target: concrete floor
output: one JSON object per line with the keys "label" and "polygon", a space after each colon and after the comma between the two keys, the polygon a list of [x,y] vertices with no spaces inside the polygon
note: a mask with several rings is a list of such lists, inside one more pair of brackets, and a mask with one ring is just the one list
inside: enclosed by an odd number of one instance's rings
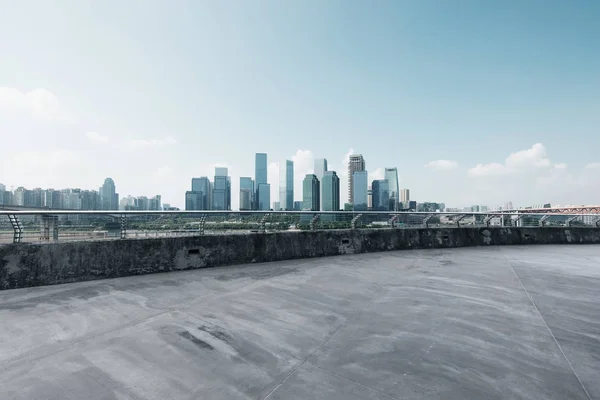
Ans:
{"label": "concrete floor", "polygon": [[229,267],[0,292],[0,398],[33,400],[130,399],[539,399],[600,399],[600,245],[471,248],[392,252]]}

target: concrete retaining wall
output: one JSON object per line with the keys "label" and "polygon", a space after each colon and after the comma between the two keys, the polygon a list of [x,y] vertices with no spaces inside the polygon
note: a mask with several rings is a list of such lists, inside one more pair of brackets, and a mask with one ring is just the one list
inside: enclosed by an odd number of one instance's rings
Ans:
{"label": "concrete retaining wall", "polygon": [[279,233],[168,238],[70,242],[51,244],[23,244],[0,246],[0,290],[143,274],[228,265],[346,254],[408,249],[441,248],[470,246],[534,244],[600,243],[600,228],[571,228],[550,227],[546,228],[450,228],[331,230],[311,232],[283,232]]}

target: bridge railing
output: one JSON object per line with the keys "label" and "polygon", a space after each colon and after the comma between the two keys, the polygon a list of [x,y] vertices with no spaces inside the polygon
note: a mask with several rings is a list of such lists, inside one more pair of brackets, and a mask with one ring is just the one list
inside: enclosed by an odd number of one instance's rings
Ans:
{"label": "bridge railing", "polygon": [[563,226],[600,227],[600,214],[548,214],[517,212],[490,212],[480,213],[434,212],[348,211],[327,212],[309,211],[121,211],[70,211],[66,210],[22,211],[0,210],[0,244],[13,243],[40,243],[62,241],[105,240],[231,234],[255,234],[284,231],[335,229],[407,229],[425,227],[429,228],[440,227],[448,228],[465,227],[540,227]]}

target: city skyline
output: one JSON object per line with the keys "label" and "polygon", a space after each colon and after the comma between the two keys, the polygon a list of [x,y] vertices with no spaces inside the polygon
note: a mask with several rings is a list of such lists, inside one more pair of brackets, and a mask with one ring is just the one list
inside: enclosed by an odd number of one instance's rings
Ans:
{"label": "city skyline", "polygon": [[0,87],[0,141],[11,148],[0,157],[0,182],[13,187],[91,187],[111,176],[121,193],[162,194],[164,201],[182,208],[190,177],[214,176],[214,167],[228,167],[231,178],[232,209],[239,207],[239,176],[253,176],[255,151],[270,154],[267,169],[271,202],[279,197],[277,162],[294,161],[295,202],[304,176],[313,171],[315,158],[327,158],[329,169],[337,171],[343,196],[349,191],[345,155],[356,152],[364,155],[371,180],[382,179],[383,167],[398,167],[400,186],[411,190],[414,199],[445,201],[451,208],[475,204],[592,204],[600,202],[599,108],[600,104],[600,56],[595,38],[600,36],[600,3],[497,2],[454,4],[441,2],[434,7],[422,2],[388,2],[377,7],[364,3],[345,4],[333,2],[239,3],[233,9],[219,2],[149,3],[142,7],[108,0],[95,6],[93,14],[83,2],[38,3],[34,9],[16,1],[3,6],[0,34],[7,38],[19,31],[20,41],[6,41],[0,75],[6,78]]}

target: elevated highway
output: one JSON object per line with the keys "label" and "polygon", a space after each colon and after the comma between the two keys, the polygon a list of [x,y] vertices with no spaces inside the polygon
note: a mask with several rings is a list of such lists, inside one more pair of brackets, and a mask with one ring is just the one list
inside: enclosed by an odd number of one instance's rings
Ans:
{"label": "elevated highway", "polygon": [[600,245],[559,246],[551,245],[455,248],[391,252],[275,262],[2,291],[0,297],[0,386],[3,399],[17,400],[44,399],[78,400],[123,399],[332,399],[349,400],[378,399],[532,399],[581,400],[600,399],[600,303]]}

